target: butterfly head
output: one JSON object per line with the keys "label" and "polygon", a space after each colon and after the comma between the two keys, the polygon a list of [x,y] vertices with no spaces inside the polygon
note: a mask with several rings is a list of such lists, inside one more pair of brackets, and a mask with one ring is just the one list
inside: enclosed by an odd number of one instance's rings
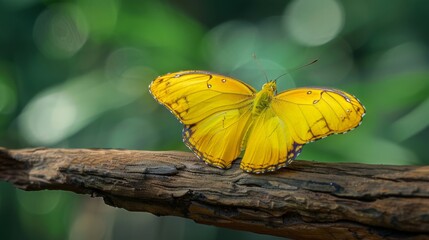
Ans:
{"label": "butterfly head", "polygon": [[267,91],[273,94],[276,94],[277,92],[276,82],[277,81],[273,80],[271,81],[270,81],[264,84],[262,88],[263,91]]}

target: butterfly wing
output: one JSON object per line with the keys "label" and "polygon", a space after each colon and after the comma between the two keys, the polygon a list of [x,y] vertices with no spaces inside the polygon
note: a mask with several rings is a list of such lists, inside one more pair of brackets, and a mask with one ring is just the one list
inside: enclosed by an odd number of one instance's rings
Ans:
{"label": "butterfly wing", "polygon": [[323,88],[299,88],[283,92],[275,97],[272,104],[272,108],[276,113],[291,129],[293,138],[296,143],[303,144],[320,139],[335,133],[343,133],[352,130],[360,124],[365,113],[365,109],[358,99],[352,95],[340,90]]}
{"label": "butterfly wing", "polygon": [[244,83],[229,77],[202,71],[182,71],[161,76],[154,80],[149,87],[150,91],[157,101],[164,105],[184,124],[188,125],[197,123],[211,115],[216,113],[233,109],[238,109],[247,106],[251,101],[255,92],[254,88]]}
{"label": "butterfly wing", "polygon": [[301,150],[301,145],[294,143],[291,130],[280,117],[276,115],[272,108],[268,108],[259,115],[254,121],[248,133],[247,133],[245,146],[246,150],[242,160],[240,166],[244,171],[256,173],[262,173],[268,171],[273,171],[288,164]]}
{"label": "butterfly wing", "polygon": [[358,99],[351,95],[342,91],[333,89],[313,88],[299,88],[286,91],[274,97],[269,108],[262,113],[255,121],[253,126],[246,137],[246,150],[241,163],[241,168],[246,171],[258,173],[275,170],[281,167],[285,166],[297,157],[301,151],[303,145],[309,142],[314,141],[335,133],[344,133],[356,127],[360,124],[365,113],[365,109]]}
{"label": "butterfly wing", "polygon": [[185,125],[183,132],[183,140],[188,147],[201,159],[202,159],[211,165],[222,168],[229,168],[234,160],[241,154],[241,146],[242,140],[251,120],[251,108],[250,108],[234,109],[216,113],[195,124],[189,125]]}
{"label": "butterfly wing", "polygon": [[184,124],[183,139],[186,145],[200,158],[212,165],[223,168],[227,168],[231,166],[232,161],[236,159],[241,151],[241,142],[248,127],[251,111],[251,107],[255,91],[252,87],[232,78],[207,72],[199,71],[184,71],[161,76],[154,80],[150,86],[150,91],[159,102],[164,105]]}

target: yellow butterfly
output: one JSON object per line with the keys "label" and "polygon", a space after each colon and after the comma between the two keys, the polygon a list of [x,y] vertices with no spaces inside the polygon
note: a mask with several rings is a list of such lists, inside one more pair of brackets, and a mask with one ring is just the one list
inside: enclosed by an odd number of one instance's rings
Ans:
{"label": "yellow butterfly", "polygon": [[258,93],[253,87],[235,79],[217,74],[203,71],[182,71],[161,76],[153,81],[149,87],[150,92],[158,102],[166,106],[179,120],[184,125],[183,134],[183,141],[198,157],[209,164],[223,169],[231,167],[232,162],[245,150],[240,167],[245,171],[255,173],[261,173],[278,169],[287,165],[298,156],[304,144],[320,139],[335,133],[343,133],[353,129],[360,124],[365,113],[365,109],[358,99],[347,93],[339,90],[326,88],[298,88],[285,91],[277,94],[276,84],[275,80],[265,83]]}

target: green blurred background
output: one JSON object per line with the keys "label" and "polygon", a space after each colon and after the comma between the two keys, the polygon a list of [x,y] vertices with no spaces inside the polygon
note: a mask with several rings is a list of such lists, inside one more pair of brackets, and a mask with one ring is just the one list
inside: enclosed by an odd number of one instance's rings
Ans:
{"label": "green blurred background", "polygon": [[[264,70],[270,79],[287,72],[291,73],[278,81],[280,91],[297,86],[325,86],[343,89],[357,96],[367,108],[367,114],[360,128],[345,135],[333,136],[305,147],[299,159],[387,164],[429,164],[428,138],[429,108],[429,28],[427,24],[429,1],[419,0],[338,1],[332,0],[263,0],[234,1],[218,0],[204,1],[176,0],[154,1],[86,0],[70,1],[0,0],[0,145],[9,148],[23,148],[40,146],[72,148],[118,148],[148,150],[187,150],[181,140],[181,125],[166,109],[156,103],[148,92],[148,85],[156,76],[170,72],[189,69],[207,70],[233,76],[259,88],[265,81]],[[26,192],[16,189],[6,182],[0,182],[0,225],[1,239],[278,239],[273,237],[201,225],[185,219],[173,217],[158,217],[145,213],[135,213],[106,206],[100,199],[59,191]],[[319,59],[317,63],[295,71],[289,70],[310,62]],[[260,65],[251,56],[255,52]]]}

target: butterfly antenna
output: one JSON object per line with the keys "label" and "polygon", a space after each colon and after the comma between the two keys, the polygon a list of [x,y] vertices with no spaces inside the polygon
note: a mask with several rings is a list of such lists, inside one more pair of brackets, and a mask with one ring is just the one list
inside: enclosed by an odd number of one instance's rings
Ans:
{"label": "butterfly antenna", "polygon": [[313,60],[310,62],[304,65],[290,69],[286,72],[287,73],[282,74],[273,80],[276,81],[280,78],[286,75],[291,73],[292,72],[299,70],[303,68],[311,65],[317,62],[318,60],[319,59],[314,59],[316,60]]}
{"label": "butterfly antenna", "polygon": [[269,82],[266,71],[264,69],[261,64],[257,58],[255,53],[252,53],[252,57],[256,62],[257,65],[259,69],[264,75],[266,79],[266,82]]}

